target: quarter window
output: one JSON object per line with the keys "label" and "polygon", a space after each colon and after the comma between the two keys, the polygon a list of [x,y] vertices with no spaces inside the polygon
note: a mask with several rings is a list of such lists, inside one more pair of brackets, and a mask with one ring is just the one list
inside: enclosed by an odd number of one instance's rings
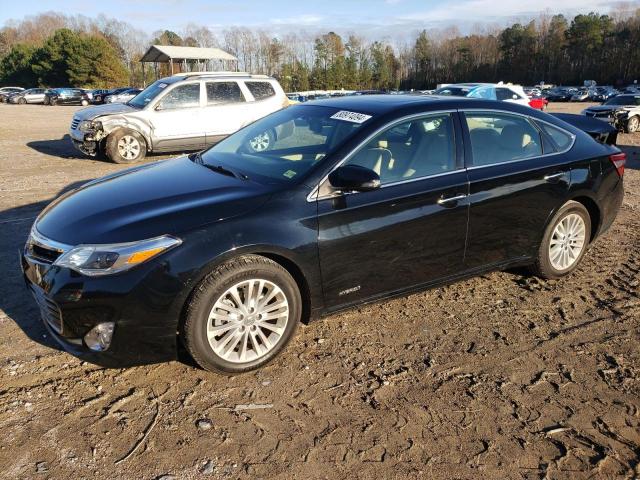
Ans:
{"label": "quarter window", "polygon": [[245,100],[237,82],[206,82],[207,104],[211,105],[227,103],[233,103],[244,102]]}
{"label": "quarter window", "polygon": [[502,163],[534,157],[542,155],[542,145],[539,132],[526,118],[513,115],[505,115],[489,113],[465,113],[466,122],[469,129],[474,165],[486,165]]}
{"label": "quarter window", "polygon": [[195,83],[193,84],[187,84],[178,86],[172,90],[162,99],[160,104],[162,109],[190,108],[199,106],[200,100],[200,83]]}
{"label": "quarter window", "polygon": [[567,150],[571,145],[573,138],[571,135],[560,129],[552,126],[546,123],[538,122],[538,124],[543,131],[551,138],[553,145],[553,149],[557,152],[561,152]]}
{"label": "quarter window", "polygon": [[379,134],[353,156],[345,164],[358,165],[373,170],[380,176],[382,185],[390,183],[444,173],[456,169],[454,131],[452,118],[450,114],[444,114],[425,117],[401,123]]}
{"label": "quarter window", "polygon": [[262,100],[270,97],[275,96],[275,91],[273,87],[270,83],[266,82],[253,82],[247,81],[245,84],[255,99],[256,100]]}
{"label": "quarter window", "polygon": [[523,98],[515,92],[507,88],[497,88],[496,91],[496,98],[501,101],[518,99]]}

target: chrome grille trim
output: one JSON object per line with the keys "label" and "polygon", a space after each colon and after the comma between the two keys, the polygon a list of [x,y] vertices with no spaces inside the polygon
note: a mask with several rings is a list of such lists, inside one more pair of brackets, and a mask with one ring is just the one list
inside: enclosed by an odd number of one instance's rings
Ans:
{"label": "chrome grille trim", "polygon": [[73,130],[77,129],[78,126],[80,122],[80,119],[76,117],[73,117],[71,124],[71,129]]}
{"label": "chrome grille trim", "polygon": [[[61,243],[48,238],[39,233],[34,226],[31,230],[30,235],[27,241],[25,248],[27,254],[37,259],[46,263],[52,263],[59,257],[66,252],[70,250],[72,246]],[[42,252],[38,252],[38,249],[45,250]],[[35,245],[37,248],[33,249]]]}

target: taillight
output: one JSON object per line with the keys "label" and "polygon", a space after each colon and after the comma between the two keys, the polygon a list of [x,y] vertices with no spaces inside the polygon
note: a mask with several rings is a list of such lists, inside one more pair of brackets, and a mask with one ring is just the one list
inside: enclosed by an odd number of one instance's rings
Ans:
{"label": "taillight", "polygon": [[623,178],[626,161],[626,154],[622,152],[614,154],[609,157],[610,160],[614,165],[616,169],[619,176]]}

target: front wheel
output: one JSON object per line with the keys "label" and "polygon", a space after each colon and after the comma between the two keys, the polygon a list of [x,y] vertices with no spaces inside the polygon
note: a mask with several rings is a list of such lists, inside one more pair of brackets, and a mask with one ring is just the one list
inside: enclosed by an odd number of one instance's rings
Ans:
{"label": "front wheel", "polygon": [[22,98],[21,97],[18,101],[19,104],[23,105],[27,103],[26,99]]}
{"label": "front wheel", "polygon": [[84,106],[88,106],[89,104],[88,100],[84,99],[81,101],[81,105]]}
{"label": "front wheel", "polygon": [[231,375],[245,372],[261,367],[273,359],[286,345],[292,337],[301,317],[301,299],[299,290],[295,281],[286,269],[269,259],[255,255],[245,255],[221,265],[209,274],[196,289],[188,305],[184,328],[184,341],[186,347],[196,362],[204,369]]}
{"label": "front wheel", "polygon": [[106,140],[105,149],[106,156],[114,163],[124,164],[137,162],[142,160],[146,155],[146,143],[143,137],[139,133],[132,130],[124,129],[119,129],[109,135]]}
{"label": "front wheel", "polygon": [[580,202],[570,201],[564,204],[548,225],[539,249],[537,261],[532,267],[533,272],[542,278],[553,279],[567,275],[577,268],[585,252],[590,240],[591,228],[591,219],[588,211]]}
{"label": "front wheel", "polygon": [[640,128],[640,117],[636,115],[636,116],[631,117],[627,122],[627,124],[626,129],[628,133],[632,133],[637,132]]}

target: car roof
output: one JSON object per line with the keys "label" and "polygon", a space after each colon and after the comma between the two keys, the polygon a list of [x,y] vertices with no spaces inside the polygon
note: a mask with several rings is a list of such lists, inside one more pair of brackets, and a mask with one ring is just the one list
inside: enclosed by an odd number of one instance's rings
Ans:
{"label": "car roof", "polygon": [[496,109],[535,116],[536,110],[515,103],[464,97],[414,94],[408,95],[376,95],[332,97],[328,99],[311,101],[300,105],[311,105],[324,106],[376,115],[384,115],[395,112],[401,113],[411,111],[433,111],[454,109],[477,108]]}

